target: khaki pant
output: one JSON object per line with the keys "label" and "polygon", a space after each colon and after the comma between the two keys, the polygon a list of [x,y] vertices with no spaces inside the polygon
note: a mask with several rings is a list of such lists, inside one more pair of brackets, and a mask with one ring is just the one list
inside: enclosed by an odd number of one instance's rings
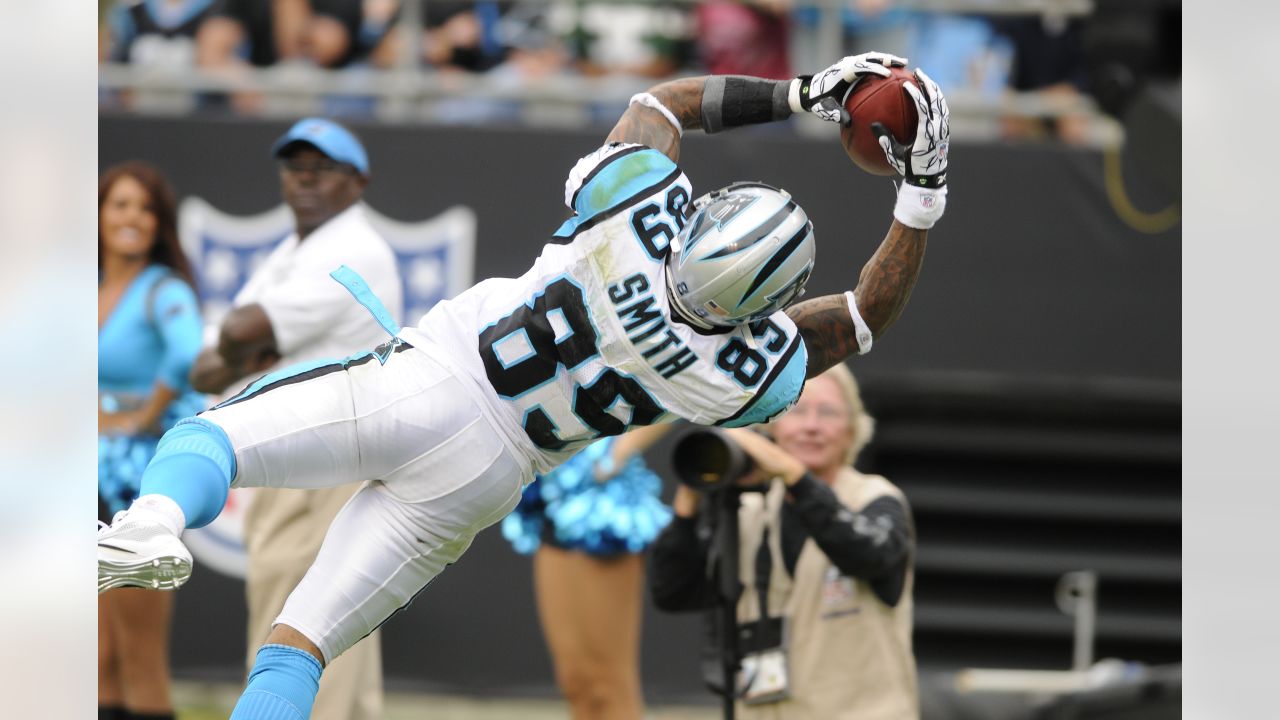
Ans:
{"label": "khaki pant", "polygon": [[[362,484],[353,483],[324,489],[255,489],[245,519],[245,534],[249,560],[247,582],[249,647],[248,664],[251,669],[257,649],[265,640],[286,599],[314,561],[331,521]],[[380,632],[376,630],[325,667],[311,717],[313,720],[376,720],[382,716],[383,701]]]}

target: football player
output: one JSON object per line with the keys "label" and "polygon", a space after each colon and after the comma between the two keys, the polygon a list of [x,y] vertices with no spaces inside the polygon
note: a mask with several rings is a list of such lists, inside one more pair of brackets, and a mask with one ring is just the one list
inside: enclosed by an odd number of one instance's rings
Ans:
{"label": "football player", "polygon": [[869,53],[845,58],[816,76],[781,82],[733,75],[671,80],[635,96],[602,147],[578,161],[565,184],[565,203],[574,211],[524,276],[488,279],[434,308],[414,327],[399,329],[356,275],[343,269],[334,273],[386,328],[392,339],[369,353],[277,371],[166,434],[142,480],[142,496],[99,535],[99,589],[126,585],[173,589],[189,577],[192,559],[178,538],[183,528],[203,526],[220,512],[228,486],[321,487],[357,481],[365,483],[334,521],[316,561],[291,595],[258,658],[232,718],[308,717],[322,667],[385,621],[466,550],[475,535],[515,507],[523,485],[602,436],[676,419],[732,427],[765,422],[794,404],[806,379],[870,346],[901,315],[922,266],[927,233],[945,209],[948,132],[947,107],[939,88],[922,73],[906,88],[921,116],[913,146],[882,137],[886,155],[904,177],[888,234],[862,270],[855,290],[797,303],[814,263],[814,231],[802,207],[784,191],[759,182],[737,183],[698,197],[676,163],[684,130],[715,132],[811,111],[830,121],[848,120],[841,103],[856,82],[906,63],[895,56]]}

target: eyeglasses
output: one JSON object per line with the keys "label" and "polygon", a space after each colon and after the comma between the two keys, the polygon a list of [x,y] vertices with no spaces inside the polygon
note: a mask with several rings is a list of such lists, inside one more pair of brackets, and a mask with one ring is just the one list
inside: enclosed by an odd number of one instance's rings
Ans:
{"label": "eyeglasses", "polygon": [[313,172],[318,174],[333,173],[353,174],[356,170],[353,166],[330,159],[302,160],[295,158],[283,158],[279,160],[279,165],[282,170],[291,173]]}

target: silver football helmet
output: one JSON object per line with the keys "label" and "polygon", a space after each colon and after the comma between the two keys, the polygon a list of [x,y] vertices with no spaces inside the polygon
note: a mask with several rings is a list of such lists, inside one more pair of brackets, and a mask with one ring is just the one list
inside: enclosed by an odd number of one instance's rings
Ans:
{"label": "silver football helmet", "polygon": [[815,246],[812,225],[803,209],[784,191],[760,182],[739,182],[695,199],[691,215],[682,230],[671,242],[666,264],[668,293],[676,311],[688,321],[705,329],[733,326],[763,318],[788,305],[800,296],[814,266]]}

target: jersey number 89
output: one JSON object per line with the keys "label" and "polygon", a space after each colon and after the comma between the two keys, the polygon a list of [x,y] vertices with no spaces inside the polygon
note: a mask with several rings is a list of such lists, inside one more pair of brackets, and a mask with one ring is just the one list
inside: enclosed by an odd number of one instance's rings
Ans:
{"label": "jersey number 89", "polygon": [[[514,400],[555,379],[562,365],[570,373],[597,354],[598,335],[590,320],[581,288],[565,276],[547,285],[543,292],[502,319],[482,331],[479,337],[479,350],[489,381],[502,397]],[[581,423],[595,431],[590,435],[561,437],[559,429],[573,424],[569,418],[554,418],[542,404],[534,404],[525,413],[524,430],[539,448],[558,451],[570,442],[620,434],[633,426],[652,424],[664,411],[636,380],[608,368],[585,383],[574,382],[571,412]],[[522,333],[527,343],[519,346],[526,352],[519,359],[504,360],[497,347],[518,338]],[[630,422],[624,423],[607,411],[621,399],[632,407]],[[558,330],[551,319],[558,316],[562,321]]]}

